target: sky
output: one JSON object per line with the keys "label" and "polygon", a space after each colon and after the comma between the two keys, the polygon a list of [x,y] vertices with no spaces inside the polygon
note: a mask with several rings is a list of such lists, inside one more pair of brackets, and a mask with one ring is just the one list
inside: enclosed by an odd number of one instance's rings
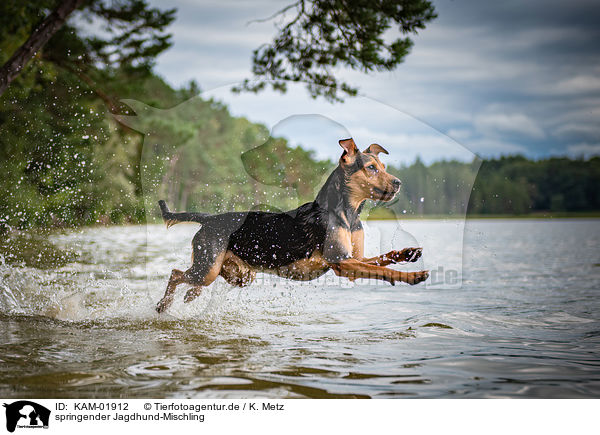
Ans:
{"label": "sky", "polygon": [[438,17],[412,38],[416,45],[395,71],[366,74],[346,70],[338,71],[339,76],[360,89],[360,97],[347,99],[343,104],[311,99],[303,86],[293,86],[284,96],[274,92],[236,95],[230,92],[230,87],[250,76],[252,50],[274,38],[277,21],[251,22],[269,16],[291,2],[266,0],[252,1],[212,1],[174,0],[170,2],[152,0],[152,4],[161,8],[177,7],[177,19],[170,27],[174,45],[157,59],[156,71],[173,86],[181,86],[193,79],[199,84],[203,95],[218,98],[228,105],[232,114],[265,124],[274,134],[284,136],[291,142],[314,150],[320,157],[337,158],[340,150],[336,138],[343,134],[352,135],[360,146],[375,142],[385,146],[401,163],[409,163],[418,156],[428,163],[442,159],[471,160],[474,155],[485,157],[520,154],[533,158],[552,156],[588,157],[600,153],[600,2],[584,0],[561,1],[547,0],[484,2],[475,0],[433,1]]}

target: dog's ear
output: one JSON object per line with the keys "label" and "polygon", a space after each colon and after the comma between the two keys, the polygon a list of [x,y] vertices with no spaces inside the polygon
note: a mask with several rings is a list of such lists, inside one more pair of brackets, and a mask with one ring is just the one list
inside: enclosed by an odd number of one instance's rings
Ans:
{"label": "dog's ear", "polygon": [[363,153],[374,154],[377,156],[380,153],[389,154],[389,152],[381,146],[378,144],[372,144],[363,151]]}
{"label": "dog's ear", "polygon": [[341,159],[344,163],[348,164],[352,162],[356,157],[359,152],[359,150],[352,138],[344,139],[339,141],[340,146],[344,149]]}

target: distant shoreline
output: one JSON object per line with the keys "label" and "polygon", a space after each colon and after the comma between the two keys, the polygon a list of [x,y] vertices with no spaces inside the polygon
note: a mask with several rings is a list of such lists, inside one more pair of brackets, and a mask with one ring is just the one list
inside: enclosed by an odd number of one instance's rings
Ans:
{"label": "distant shoreline", "polygon": [[426,214],[422,215],[406,214],[400,214],[395,216],[388,211],[377,211],[377,210],[367,215],[360,216],[362,220],[393,220],[397,219],[406,220],[425,220],[429,219],[434,220],[471,219],[596,219],[600,218],[600,211],[592,212],[538,212],[527,214],[512,215],[510,214],[468,214],[464,215],[442,214]]}
{"label": "distant shoreline", "polygon": [[[512,219],[517,220],[536,219],[541,220],[564,219],[600,219],[600,211],[594,212],[539,212],[522,215],[496,214],[469,214],[465,215],[451,214],[428,214],[424,215],[404,214],[394,215],[386,209],[380,209],[370,213],[365,212],[359,217],[363,221],[410,220],[503,220]],[[36,234],[42,237],[55,232],[79,230],[90,228],[104,228],[149,225],[163,225],[162,219],[158,218],[155,219],[151,218],[146,221],[134,222],[135,221],[116,223],[98,223],[85,225],[34,227],[26,229],[12,229],[4,232],[0,231],[0,241],[8,239],[17,234]],[[197,225],[192,222],[185,222],[181,225]],[[0,248],[0,255],[2,251]]]}

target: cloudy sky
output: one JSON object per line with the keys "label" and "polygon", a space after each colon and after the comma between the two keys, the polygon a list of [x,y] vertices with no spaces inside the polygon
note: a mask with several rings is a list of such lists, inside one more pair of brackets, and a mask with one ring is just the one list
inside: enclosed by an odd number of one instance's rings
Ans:
{"label": "cloudy sky", "polygon": [[[175,0],[168,4],[178,8],[177,20],[171,27],[174,45],[158,59],[157,70],[171,85],[180,86],[194,78],[205,93],[225,101],[235,115],[266,124],[273,132],[317,151],[320,156],[335,157],[340,153],[333,138],[348,133],[364,144],[378,142],[400,155],[402,161],[410,162],[418,155],[428,162],[442,158],[472,159],[473,153],[485,157],[520,153],[536,159],[550,155],[591,156],[600,153],[600,2],[583,0],[562,1],[552,0],[485,2],[475,0],[433,1],[439,16],[414,38],[415,45],[411,53],[394,72],[367,75],[343,70],[339,75],[360,88],[361,98],[347,100],[345,105],[310,99],[302,86],[294,87],[284,96],[271,92],[237,96],[228,91],[230,86],[250,76],[252,50],[272,38],[276,31],[273,22],[248,24],[251,20],[267,17],[291,2],[266,0],[254,1],[211,1]],[[153,0],[155,6],[166,7],[165,1]]]}

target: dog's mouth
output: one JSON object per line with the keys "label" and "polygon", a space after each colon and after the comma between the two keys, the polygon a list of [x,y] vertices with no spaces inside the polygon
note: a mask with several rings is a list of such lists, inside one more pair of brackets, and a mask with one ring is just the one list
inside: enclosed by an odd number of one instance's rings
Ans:
{"label": "dog's mouth", "polygon": [[396,194],[399,190],[400,189],[394,190],[383,190],[376,187],[373,187],[373,191],[379,198],[377,199],[380,199],[384,201],[389,201],[393,199]]}

